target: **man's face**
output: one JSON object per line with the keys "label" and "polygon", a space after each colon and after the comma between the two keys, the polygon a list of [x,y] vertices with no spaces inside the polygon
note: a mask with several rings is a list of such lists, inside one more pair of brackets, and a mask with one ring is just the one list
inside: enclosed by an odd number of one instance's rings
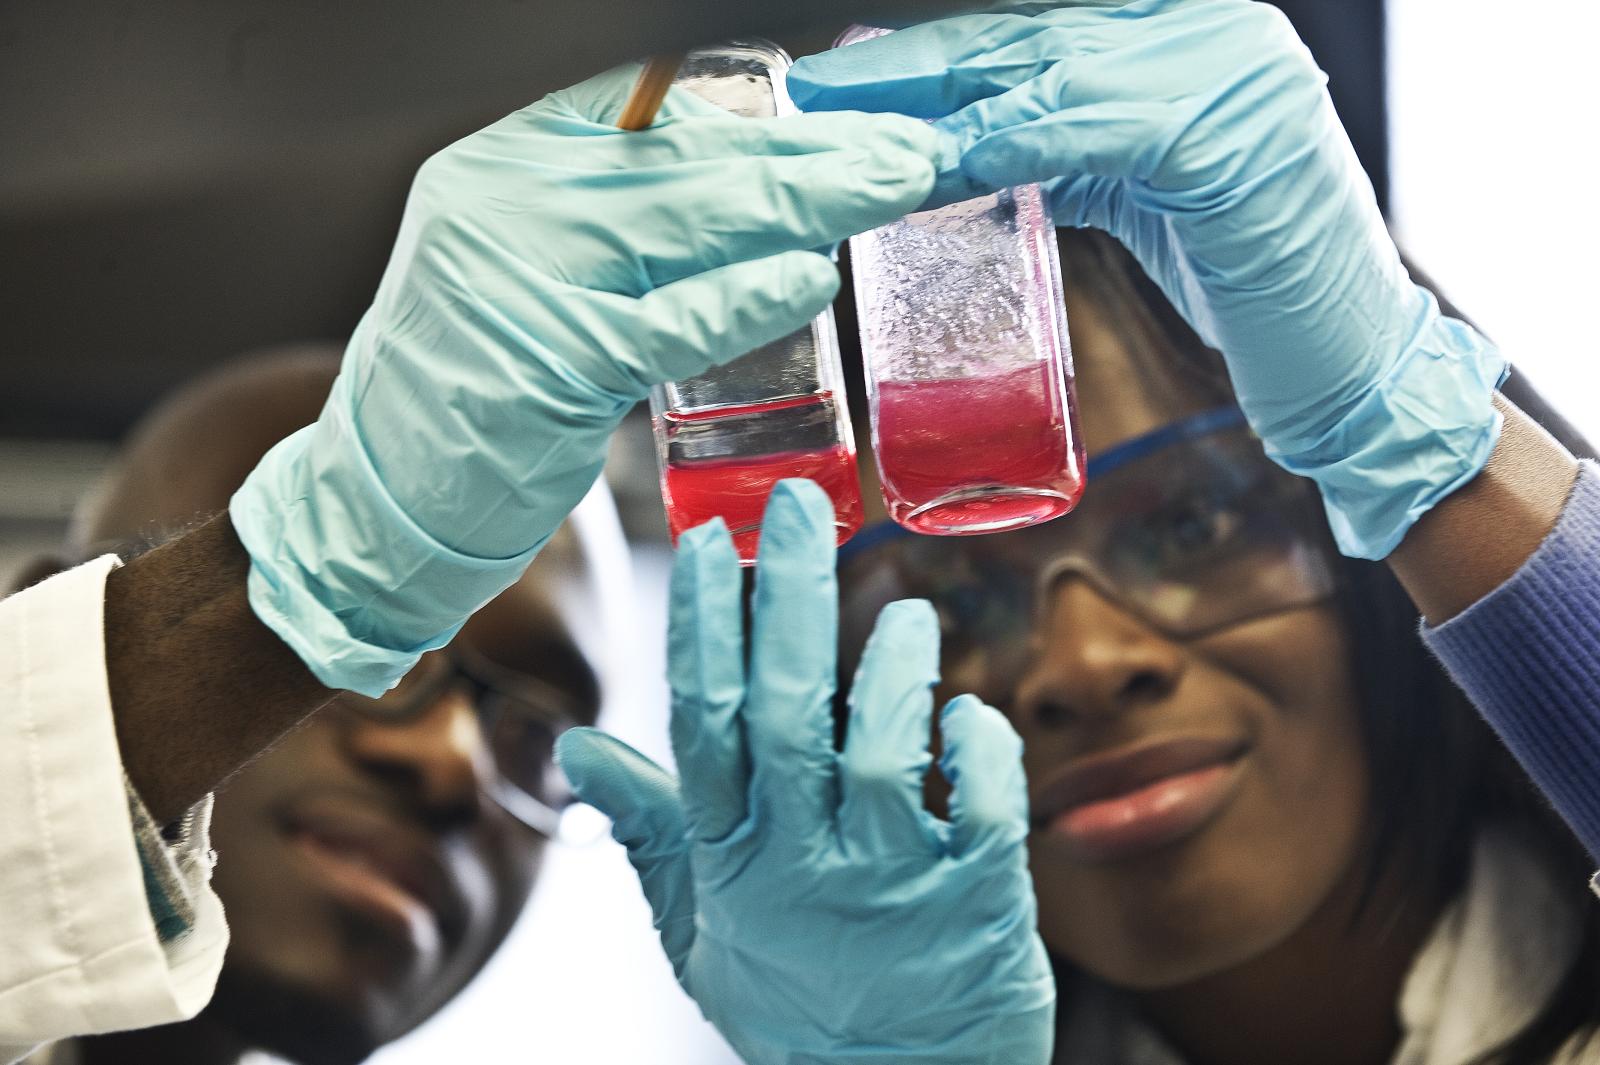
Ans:
{"label": "man's face", "polygon": [[[212,837],[219,856],[214,883],[229,916],[232,940],[212,1012],[246,1041],[311,1065],[357,1061],[421,1023],[468,982],[502,941],[525,902],[538,869],[544,840],[487,796],[500,773],[470,688],[460,685],[427,701],[422,711],[401,721],[380,720],[336,702],[237,777],[218,796]],[[524,586],[489,605],[465,627],[457,643],[499,667],[537,679],[572,698],[586,721],[594,714],[594,680],[553,609]],[[535,742],[533,758],[549,757]]]}

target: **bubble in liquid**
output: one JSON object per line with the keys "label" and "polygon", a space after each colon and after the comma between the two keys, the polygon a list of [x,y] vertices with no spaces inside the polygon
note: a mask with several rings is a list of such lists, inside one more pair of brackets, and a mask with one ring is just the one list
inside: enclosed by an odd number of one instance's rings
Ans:
{"label": "bubble in liquid", "polygon": [[1037,339],[1051,328],[1041,319],[1037,277],[1028,269],[1035,249],[1026,247],[1030,232],[1037,232],[1043,205],[1035,189],[1009,190],[932,212],[922,212],[854,239],[851,251],[861,293],[861,325],[880,377],[911,378],[967,376],[976,356],[997,372],[1026,365],[1038,359]]}

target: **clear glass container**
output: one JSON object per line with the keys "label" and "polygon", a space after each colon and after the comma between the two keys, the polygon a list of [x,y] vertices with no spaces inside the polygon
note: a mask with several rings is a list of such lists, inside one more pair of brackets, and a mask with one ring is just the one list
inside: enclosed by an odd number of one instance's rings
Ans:
{"label": "clear glass container", "polygon": [[[1031,184],[911,216],[849,241],[872,423],[872,439],[885,502],[892,518],[912,531],[940,535],[967,535],[1016,529],[1055,518],[1071,510],[1083,493],[1085,461],[1076,415],[1073,374],[1055,233],[1039,187]],[[839,39],[842,46],[890,31],[854,26]]]}
{"label": "clear glass container", "polygon": [[[652,389],[651,404],[663,499],[674,545],[682,532],[719,515],[727,523],[742,563],[754,562],[761,516],[773,485],[785,477],[805,477],[818,483],[832,499],[840,544],[861,528],[862,510],[854,441],[846,405],[834,317],[831,307],[800,331],[699,376]],[[731,112],[754,119],[793,112],[782,80],[791,60],[778,46],[756,40],[691,52],[680,70],[676,84]]]}

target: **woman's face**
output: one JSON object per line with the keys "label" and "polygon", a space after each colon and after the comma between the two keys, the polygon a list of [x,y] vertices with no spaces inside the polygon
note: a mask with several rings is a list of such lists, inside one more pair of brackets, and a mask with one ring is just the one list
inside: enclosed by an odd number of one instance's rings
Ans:
{"label": "woman's face", "polygon": [[[1103,980],[1130,989],[1172,988],[1237,967],[1285,942],[1352,880],[1366,805],[1366,771],[1345,639],[1329,601],[1259,613],[1186,639],[1168,635],[1108,589],[1069,575],[1037,596],[1027,650],[1007,669],[987,668],[947,634],[942,699],[972,689],[1006,712],[1023,739],[1034,822],[1030,843],[1042,934],[1050,949]],[[1094,305],[1068,299],[1082,426],[1091,459],[1119,443],[1197,412],[1199,407],[1160,398],[1148,385],[1150,372]],[[1090,521],[1097,501],[1092,478],[1078,513],[1057,522]],[[1005,551],[1004,536],[991,538],[992,550]]]}
{"label": "woman's face", "polygon": [[[1031,660],[1003,704],[1026,745],[1024,758],[1036,819],[1030,847],[1044,936],[1051,949],[1105,980],[1135,989],[1172,987],[1237,966],[1282,943],[1311,918],[1355,865],[1365,813],[1366,770],[1345,636],[1330,602],[1267,614],[1187,640],[1170,638],[1083,581],[1058,583],[1040,613]],[[1069,300],[1085,443],[1091,455],[1194,412],[1143,389],[1135,355],[1093,305]],[[1122,799],[1063,808],[1073,793],[1117,791],[1119,779],[1142,782],[1164,765],[1186,769]],[[1113,763],[1107,778],[1072,781],[1085,764],[1132,751],[1133,765]]]}

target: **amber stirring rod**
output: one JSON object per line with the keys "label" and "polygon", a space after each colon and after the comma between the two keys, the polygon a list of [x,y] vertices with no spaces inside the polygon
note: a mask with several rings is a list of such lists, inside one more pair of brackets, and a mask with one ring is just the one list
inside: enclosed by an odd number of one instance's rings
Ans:
{"label": "amber stirring rod", "polygon": [[674,54],[654,57],[647,61],[624,107],[617,124],[622,130],[636,131],[648,128],[653,121],[684,59],[683,55]]}

